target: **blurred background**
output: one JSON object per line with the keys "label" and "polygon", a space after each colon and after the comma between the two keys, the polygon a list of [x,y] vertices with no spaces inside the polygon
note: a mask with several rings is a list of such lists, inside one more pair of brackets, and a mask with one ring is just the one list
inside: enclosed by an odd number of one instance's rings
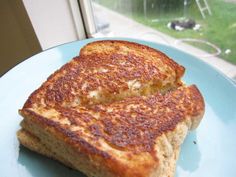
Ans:
{"label": "blurred background", "polygon": [[193,55],[215,67],[233,80],[236,80],[236,0],[33,0],[0,0],[0,20],[1,24],[0,33],[0,76],[18,63],[39,52],[60,44],[93,37],[126,37],[152,41],[177,48]]}

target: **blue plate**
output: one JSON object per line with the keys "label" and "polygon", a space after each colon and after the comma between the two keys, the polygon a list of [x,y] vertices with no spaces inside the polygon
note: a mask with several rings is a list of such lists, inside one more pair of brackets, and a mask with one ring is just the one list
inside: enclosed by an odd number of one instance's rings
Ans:
{"label": "blue plate", "polygon": [[[183,144],[180,156],[178,161],[176,173],[176,177],[224,177],[236,177],[236,87],[231,81],[218,71],[200,60],[190,55],[178,50],[167,46],[145,41],[130,39],[123,40],[133,41],[153,47],[164,52],[186,68],[184,80],[187,84],[196,84],[201,91],[205,99],[206,105],[206,112],[200,125],[196,131],[190,133]],[[78,54],[81,47],[90,42],[99,39],[90,39],[86,40],[73,42],[50,49],[31,57],[15,67],[5,74],[0,80],[0,113],[1,117],[0,126],[0,177],[68,177],[83,176],[82,174],[66,167],[57,162],[32,152],[22,147],[19,148],[19,144],[16,137],[16,131],[20,128],[19,124],[22,119],[18,114],[18,109],[22,107],[28,96],[45,81],[48,76],[65,63]]]}

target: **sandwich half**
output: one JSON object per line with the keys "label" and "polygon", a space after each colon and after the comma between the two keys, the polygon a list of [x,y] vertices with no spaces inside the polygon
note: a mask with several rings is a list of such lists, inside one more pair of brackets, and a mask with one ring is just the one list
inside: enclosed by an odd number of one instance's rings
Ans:
{"label": "sandwich half", "polygon": [[22,129],[18,131],[18,138],[21,144],[32,150],[57,160],[70,167],[78,170],[91,177],[173,177],[175,172],[175,166],[180,147],[186,136],[188,131],[196,128],[202,119],[204,112],[204,101],[202,95],[195,85],[185,86],[181,81],[184,71],[184,67],[178,64],[161,52],[146,46],[135,43],[123,41],[97,41],[89,44],[82,48],[79,55],[49,77],[40,88],[33,92],[19,112],[24,118],[21,123]]}

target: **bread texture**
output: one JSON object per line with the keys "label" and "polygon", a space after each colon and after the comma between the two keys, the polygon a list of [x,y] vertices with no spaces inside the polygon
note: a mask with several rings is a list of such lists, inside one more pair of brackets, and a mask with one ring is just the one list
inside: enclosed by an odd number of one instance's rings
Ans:
{"label": "bread texture", "polygon": [[140,44],[123,41],[112,41],[108,40],[90,43],[81,49],[80,54],[49,77],[41,87],[32,93],[22,108],[19,112],[24,118],[21,124],[22,128],[17,135],[21,144],[32,150],[57,160],[70,167],[79,170],[90,177],[173,177],[175,172],[175,165],[181,145],[189,130],[195,129],[202,119],[204,112],[204,101],[202,95],[195,85],[186,86],[180,81],[184,73],[184,68],[159,51]]}

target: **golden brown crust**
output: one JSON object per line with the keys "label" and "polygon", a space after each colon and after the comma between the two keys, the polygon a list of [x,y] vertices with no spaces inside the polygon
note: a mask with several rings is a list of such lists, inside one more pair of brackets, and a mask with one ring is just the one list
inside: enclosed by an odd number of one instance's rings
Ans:
{"label": "golden brown crust", "polygon": [[[30,116],[36,118],[39,122],[44,122],[46,126],[55,127],[60,132],[74,141],[73,143],[78,143],[91,153],[98,153],[100,152],[81,138],[81,132],[72,132],[69,127],[73,125],[75,128],[76,126],[83,127],[92,135],[94,141],[99,138],[103,138],[109,145],[120,150],[131,151],[137,153],[145,151],[146,152],[150,152],[154,150],[155,139],[162,134],[175,128],[178,123],[182,121],[187,117],[194,117],[204,110],[204,104],[202,96],[196,86],[192,86],[188,87],[181,87],[176,90],[169,92],[164,95],[157,93],[156,95],[139,97],[131,97],[124,100],[107,104],[100,104],[87,108],[82,107],[72,108],[66,108],[58,106],[51,107],[54,111],[58,113],[56,118],[60,120],[67,119],[68,121],[64,128],[60,123],[55,121],[53,117],[43,117],[41,111],[47,111],[43,109],[39,111],[28,109],[20,110],[24,117]],[[104,153],[99,153],[105,158],[110,156]]]}
{"label": "golden brown crust", "polygon": [[[163,62],[171,67],[172,67],[172,69],[176,71],[178,79],[179,78],[180,78],[184,75],[185,68],[177,63],[162,52],[147,46],[133,42],[118,40],[99,40],[101,41],[96,41],[88,44],[80,50],[80,55],[84,56],[83,55],[87,56],[94,53],[94,54],[103,53],[105,47],[105,54],[114,53],[123,53],[125,50],[126,54],[129,53],[139,53],[139,55],[148,57],[153,56],[157,59],[159,59]],[[95,51],[94,48],[99,48]],[[128,47],[124,50],[125,46]],[[110,46],[109,48],[106,46]]]}
{"label": "golden brown crust", "polygon": [[[48,79],[41,87],[30,96],[24,107],[29,107],[36,103],[43,101],[43,104],[47,105],[64,104],[65,106],[84,105],[107,102],[111,102],[115,100],[120,100],[128,96],[151,94],[161,90],[177,87],[181,84],[180,79],[184,72],[184,68],[176,63],[161,52],[143,45],[122,41],[102,41],[89,44],[81,50],[81,55],[75,58],[53,74]],[[99,50],[101,53],[94,53],[86,54],[86,51],[97,51],[96,47],[99,48],[101,43],[108,47],[108,42],[113,44],[116,50],[109,51],[109,47],[105,50]],[[128,46],[130,51],[127,53],[123,53],[120,51],[126,51],[123,46]],[[91,47],[95,49],[90,49]]]}

